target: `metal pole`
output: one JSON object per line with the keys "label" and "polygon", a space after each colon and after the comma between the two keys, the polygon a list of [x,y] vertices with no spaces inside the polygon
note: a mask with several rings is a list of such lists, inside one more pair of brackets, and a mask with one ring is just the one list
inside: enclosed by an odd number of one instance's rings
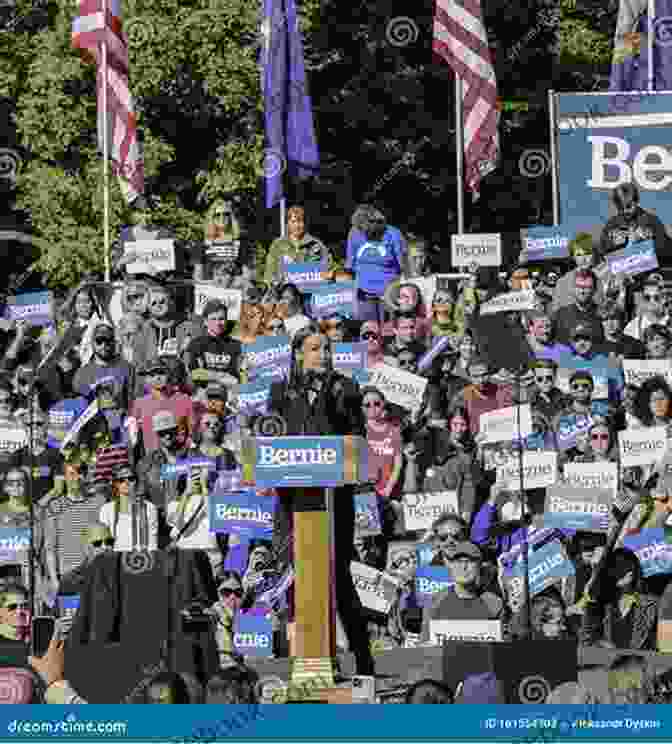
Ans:
{"label": "metal pole", "polygon": [[655,88],[654,55],[655,18],[655,0],[648,0],[648,34],[647,38],[648,52],[648,88],[649,92],[653,92]]}
{"label": "metal pole", "polygon": [[328,516],[329,528],[329,557],[331,584],[332,588],[330,604],[330,609],[331,613],[330,622],[333,632],[330,633],[330,637],[332,660],[336,657],[336,615],[337,611],[336,606],[336,587],[335,564],[335,489],[328,487],[325,491],[326,508]]}
{"label": "metal pole", "polygon": [[280,201],[280,209],[281,231],[281,237],[286,238],[287,236],[287,230],[286,207],[286,199],[283,197]]}
{"label": "metal pole", "polygon": [[558,185],[558,175],[557,168],[558,164],[557,155],[557,136],[556,113],[556,96],[553,90],[549,90],[548,93],[550,140],[551,168],[553,220],[555,226],[560,224],[559,194]]}
{"label": "metal pole", "polygon": [[35,475],[34,429],[34,407],[35,385],[35,369],[33,369],[29,394],[29,461],[30,473],[28,481],[28,491],[30,510],[30,545],[29,554],[30,558],[29,562],[30,606],[33,618],[38,614],[35,605],[35,564],[36,560],[34,535],[35,531],[34,487],[33,482]]}
{"label": "metal pole", "polygon": [[[108,94],[107,44],[103,35],[102,48],[102,67],[103,85],[102,104],[103,110],[102,114],[103,126],[103,176],[104,198],[104,255],[105,281],[109,283],[111,274],[110,263],[110,235],[109,212],[109,133],[108,104],[107,98]],[[107,0],[103,0],[103,15],[104,23],[107,24]]]}
{"label": "metal pole", "polygon": [[523,458],[524,454],[521,427],[522,369],[517,372],[517,403],[516,408],[517,424],[519,475],[519,485],[521,494],[524,538],[522,545],[523,575],[523,581],[524,603],[522,609],[524,613],[523,622],[526,638],[530,637],[531,608],[529,580],[529,553],[528,528],[525,522],[528,510],[528,503],[524,486]]}
{"label": "metal pole", "polygon": [[461,78],[455,76],[455,107],[456,155],[457,193],[458,234],[462,234],[465,232],[464,211],[464,149],[463,116],[462,83]]}

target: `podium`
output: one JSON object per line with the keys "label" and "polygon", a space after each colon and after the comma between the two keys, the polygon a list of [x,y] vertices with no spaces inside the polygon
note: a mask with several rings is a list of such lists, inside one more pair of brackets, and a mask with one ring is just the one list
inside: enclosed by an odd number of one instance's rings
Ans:
{"label": "podium", "polygon": [[244,440],[242,449],[243,485],[264,488],[290,489],[293,503],[295,592],[295,658],[292,665],[291,680],[293,684],[324,682],[326,688],[334,687],[334,664],[336,653],[336,629],[333,518],[334,488],[368,479],[367,441],[360,437],[318,437],[288,436],[284,437],[260,437]]}

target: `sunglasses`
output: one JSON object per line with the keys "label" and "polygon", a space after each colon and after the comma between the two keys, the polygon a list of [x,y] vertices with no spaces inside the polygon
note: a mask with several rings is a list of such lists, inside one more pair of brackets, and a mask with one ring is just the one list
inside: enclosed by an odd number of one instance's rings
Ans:
{"label": "sunglasses", "polygon": [[204,422],[204,428],[213,429],[215,429],[220,428],[221,424],[219,421],[206,421],[208,422]]}
{"label": "sunglasses", "polygon": [[243,589],[232,589],[228,587],[222,587],[219,591],[220,595],[225,597],[229,597],[233,595],[240,599],[243,597]]}
{"label": "sunglasses", "polygon": [[99,338],[95,339],[95,343],[98,345],[113,345],[115,342],[113,338],[107,337],[103,337],[105,338]]}
{"label": "sunglasses", "polygon": [[28,603],[11,603],[13,604],[8,604],[5,609],[11,612],[13,612],[19,610],[27,610],[28,608]]}
{"label": "sunglasses", "polygon": [[375,401],[367,401],[363,403],[363,407],[366,408],[380,408],[384,406],[383,402],[377,400]]}
{"label": "sunglasses", "polygon": [[96,540],[91,542],[91,545],[95,548],[99,548],[103,546],[108,547],[113,547],[115,543],[114,539],[109,538],[104,540]]}
{"label": "sunglasses", "polygon": [[611,436],[607,433],[595,433],[591,434],[591,440],[596,441],[609,441],[610,437]]}
{"label": "sunglasses", "polygon": [[165,430],[158,432],[159,439],[160,438],[165,438],[177,436],[178,430],[176,429],[167,429],[169,430]]}
{"label": "sunglasses", "polygon": [[378,339],[379,335],[373,332],[367,332],[361,336],[362,339],[367,341],[370,340]]}
{"label": "sunglasses", "polygon": [[571,389],[574,391],[587,390],[591,390],[593,386],[587,382],[576,382],[571,384]]}
{"label": "sunglasses", "polygon": [[539,375],[535,377],[536,381],[539,382],[552,382],[554,381],[554,377],[551,373],[551,375]]}

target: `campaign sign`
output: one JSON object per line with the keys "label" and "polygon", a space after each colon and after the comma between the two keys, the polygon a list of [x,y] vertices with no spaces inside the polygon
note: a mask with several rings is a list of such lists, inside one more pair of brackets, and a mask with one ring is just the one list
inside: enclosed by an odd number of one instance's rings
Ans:
{"label": "campaign sign", "polygon": [[[538,594],[561,579],[574,575],[575,571],[574,564],[567,556],[561,543],[556,539],[536,549],[531,549],[528,554],[528,579],[531,597]],[[521,556],[514,565],[508,575],[513,578],[523,578],[524,563]]]}
{"label": "campaign sign", "polygon": [[37,326],[42,326],[49,325],[53,320],[53,300],[52,293],[48,291],[39,291],[41,292],[22,293],[8,299],[5,309],[5,317],[11,321],[17,320],[27,321],[30,325]]}
{"label": "campaign sign", "polygon": [[502,642],[502,630],[501,621],[495,620],[430,620],[430,640],[433,645],[441,645],[445,642],[455,641],[468,642]]}
{"label": "campaign sign", "polygon": [[521,231],[521,243],[526,254],[527,262],[531,263],[538,261],[563,259],[569,256],[569,242],[573,236],[571,232],[560,226],[554,227],[535,225]]}
{"label": "campaign sign", "polygon": [[28,431],[22,427],[0,427],[0,452],[5,453],[13,453],[28,445]]}
{"label": "campaign sign", "polygon": [[355,373],[366,369],[368,365],[368,354],[366,341],[359,343],[338,343],[332,344],[332,363],[334,369],[353,378]]}
{"label": "campaign sign", "polygon": [[612,498],[612,492],[606,489],[598,488],[578,488],[560,483],[547,489],[545,508],[543,519],[544,526],[562,529],[573,529],[584,531],[606,533],[608,529]]}
{"label": "campaign sign", "polygon": [[667,430],[665,426],[636,429],[629,429],[619,432],[618,436],[621,467],[629,467],[653,464],[658,462],[665,456],[667,448]]}
{"label": "campaign sign", "polygon": [[194,286],[194,314],[201,316],[206,305],[212,300],[217,300],[223,303],[227,309],[227,319],[233,321],[238,321],[241,315],[242,295],[241,290],[218,287],[211,284],[199,283]]}
{"label": "campaign sign", "polygon": [[428,379],[385,364],[381,364],[368,371],[371,385],[379,389],[389,403],[393,403],[412,412],[417,410],[423,405],[425,390],[428,383]]}
{"label": "campaign sign", "polygon": [[594,422],[593,417],[579,414],[571,414],[560,417],[556,437],[559,451],[564,451],[572,448],[576,446],[577,436],[581,434],[587,434]]}
{"label": "campaign sign", "polygon": [[[562,224],[576,231],[589,229],[597,240],[606,223],[616,212],[611,198],[613,189],[622,184],[632,182],[639,188],[641,208],[668,223],[670,170],[669,141],[669,126],[672,122],[672,96],[668,93],[644,96],[623,111],[614,110],[615,95],[566,93],[556,95],[556,113],[559,193]],[[616,226],[611,237],[612,244],[619,248],[636,241],[652,238],[636,227],[634,231]]]}
{"label": "campaign sign", "polygon": [[366,609],[383,614],[387,614],[392,604],[396,598],[399,582],[393,577],[367,565],[353,561],[350,565],[352,578],[360,600],[362,604]]}
{"label": "campaign sign", "polygon": [[418,567],[429,567],[435,555],[435,546],[431,543],[426,543],[420,542],[416,544],[416,561]]}
{"label": "campaign sign", "polygon": [[209,516],[211,533],[237,533],[244,536],[248,539],[271,539],[273,527],[273,517],[276,505],[276,497],[260,496],[255,489],[248,489],[235,492],[224,491],[217,487],[209,494]]}
{"label": "campaign sign", "polygon": [[480,316],[504,312],[517,312],[534,310],[537,304],[536,297],[534,290],[519,290],[498,295],[484,303],[480,307]]}
{"label": "campaign sign", "polygon": [[251,447],[243,447],[243,472],[246,486],[255,483],[258,488],[322,487],[336,487],[349,483],[357,483],[368,478],[368,447],[365,438],[350,436],[338,437],[290,436],[268,438],[256,437]]}
{"label": "campaign sign", "polygon": [[438,594],[447,590],[454,586],[454,581],[447,567],[424,566],[417,569],[415,575],[415,593],[416,599],[419,605],[424,608],[430,607]]}
{"label": "campaign sign", "polygon": [[481,415],[479,419],[480,433],[484,434],[484,443],[489,444],[506,441],[507,442],[529,436],[533,430],[532,426],[531,409],[529,404],[498,409]]}
{"label": "campaign sign", "polygon": [[663,377],[669,385],[672,385],[672,360],[667,359],[655,360],[628,360],[624,359],[622,363],[624,373],[625,383],[639,387],[647,380],[655,376]]}
{"label": "campaign sign", "polygon": [[[552,486],[557,480],[557,451],[524,451],[523,456],[523,476],[522,481],[524,491]],[[497,482],[504,487],[516,490],[520,488],[521,479],[519,458],[515,455],[508,458],[505,464],[497,467]]]}
{"label": "campaign sign", "polygon": [[275,337],[261,337],[251,344],[247,344],[243,346],[249,379],[251,381],[261,378],[270,378],[275,381],[282,380],[288,376],[291,362],[291,344],[289,336],[279,336]]}
{"label": "campaign sign", "polygon": [[181,476],[186,475],[190,475],[193,469],[200,469],[212,471],[216,471],[216,459],[208,457],[195,457],[191,458],[177,458],[175,463],[161,465],[160,478],[165,481],[176,480]]}
{"label": "campaign sign", "polygon": [[134,260],[125,265],[128,274],[151,274],[161,272],[175,271],[175,255],[174,240],[146,240],[128,241],[124,243],[124,254],[134,253]]}
{"label": "campaign sign", "polygon": [[641,530],[638,534],[625,536],[624,541],[624,547],[634,552],[638,558],[645,578],[656,575],[672,573],[672,545],[666,541],[664,528],[649,528]]}
{"label": "campaign sign", "polygon": [[618,492],[618,464],[614,462],[601,462],[599,463],[566,463],[563,469],[563,480],[570,486],[574,488],[591,489],[607,489],[614,497]]}
{"label": "campaign sign", "polygon": [[284,282],[294,284],[300,291],[309,291],[314,285],[322,283],[326,280],[324,275],[328,269],[328,265],[326,261],[314,262],[289,262],[283,257],[281,260],[281,271]]}
{"label": "campaign sign", "polygon": [[267,379],[260,379],[252,382],[236,386],[232,391],[232,395],[238,402],[238,409],[240,413],[249,416],[263,415],[267,413],[270,397],[270,390],[271,380]]}
{"label": "campaign sign", "polygon": [[31,532],[30,528],[0,527],[0,558],[5,561],[22,560],[17,554],[30,550]]}
{"label": "campaign sign", "polygon": [[48,414],[48,446],[51,448],[59,448],[61,444],[79,417],[83,414],[87,407],[87,404],[84,398],[79,398],[75,399],[67,399],[59,402],[49,409]]}
{"label": "campaign sign", "polygon": [[474,264],[481,266],[498,267],[502,263],[501,240],[501,233],[493,234],[455,234],[451,236],[451,259],[453,267],[464,267]]}
{"label": "campaign sign", "polygon": [[242,656],[260,658],[270,658],[273,653],[273,634],[272,621],[268,613],[240,612],[235,615],[233,643],[235,651]]}
{"label": "campaign sign", "polygon": [[309,315],[314,319],[318,319],[333,313],[338,313],[345,317],[350,319],[354,317],[354,310],[356,302],[356,283],[352,281],[343,281],[341,282],[324,282],[320,284],[311,286],[307,310]]}
{"label": "campaign sign", "polygon": [[363,493],[355,494],[354,498],[355,514],[355,525],[356,533],[360,536],[366,536],[381,535],[382,529],[377,495],[374,491],[373,493]]}
{"label": "campaign sign", "polygon": [[402,499],[405,531],[416,531],[429,529],[434,521],[441,515],[449,512],[455,514],[459,514],[457,491],[438,491],[436,492],[413,493],[403,494]]}
{"label": "campaign sign", "polygon": [[629,245],[627,247],[609,254],[606,258],[609,270],[613,275],[634,275],[659,268],[659,266],[654,244],[652,240],[647,240]]}

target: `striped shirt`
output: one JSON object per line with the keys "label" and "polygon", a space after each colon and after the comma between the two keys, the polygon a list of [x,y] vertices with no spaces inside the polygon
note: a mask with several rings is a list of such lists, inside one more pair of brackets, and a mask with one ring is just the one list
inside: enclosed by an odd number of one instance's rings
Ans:
{"label": "striped shirt", "polygon": [[98,521],[101,508],[105,501],[105,496],[93,493],[86,500],[78,501],[73,501],[66,495],[54,498],[47,504],[45,524],[45,549],[55,552],[57,559],[57,568],[59,577],[68,573],[81,564],[85,557],[85,546],[83,540],[84,531]]}

